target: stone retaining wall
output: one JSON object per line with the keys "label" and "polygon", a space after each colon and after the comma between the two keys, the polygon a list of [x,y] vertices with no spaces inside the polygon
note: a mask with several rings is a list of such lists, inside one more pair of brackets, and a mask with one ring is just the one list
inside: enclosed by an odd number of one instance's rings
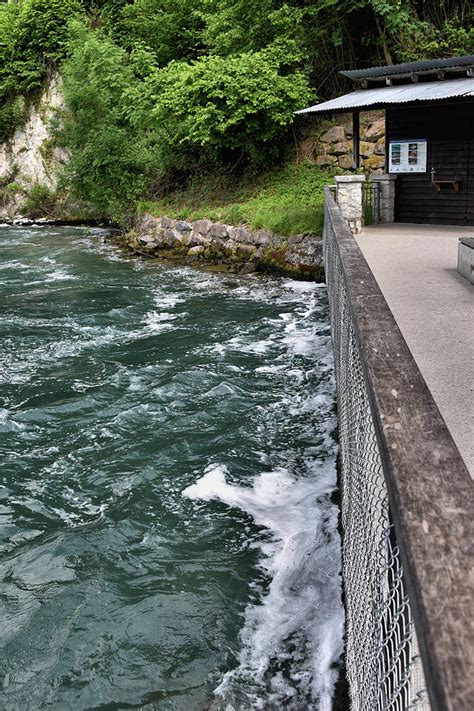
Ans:
{"label": "stone retaining wall", "polygon": [[[350,170],[352,166],[352,116],[348,114],[343,114],[337,124],[325,129],[323,123],[323,132],[306,139],[301,146],[302,153],[314,161],[316,165],[323,167],[338,167],[344,170]],[[360,136],[360,148],[361,166],[367,173],[384,173],[385,167],[385,120],[383,116],[377,114],[361,117]]]}
{"label": "stone retaining wall", "polygon": [[323,280],[322,255],[322,238],[314,235],[297,235],[286,237],[263,230],[253,231],[242,225],[237,227],[213,222],[206,219],[193,222],[171,219],[167,217],[154,217],[145,213],[134,228],[125,238],[126,247],[143,254],[166,258],[183,258],[187,261],[195,261],[226,266],[237,271],[268,270],[300,277]]}

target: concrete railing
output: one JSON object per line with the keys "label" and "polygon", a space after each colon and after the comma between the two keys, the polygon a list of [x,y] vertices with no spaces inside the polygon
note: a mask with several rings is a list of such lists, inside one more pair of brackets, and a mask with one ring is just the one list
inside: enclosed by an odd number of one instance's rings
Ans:
{"label": "concrete railing", "polygon": [[370,270],[329,189],[326,193],[324,242],[326,276],[330,305],[337,386],[340,436],[343,542],[343,576],[347,616],[347,668],[352,710],[431,709],[435,711],[470,711],[474,706],[473,685],[474,674],[473,583],[473,531],[474,517],[473,486],[468,472]]}

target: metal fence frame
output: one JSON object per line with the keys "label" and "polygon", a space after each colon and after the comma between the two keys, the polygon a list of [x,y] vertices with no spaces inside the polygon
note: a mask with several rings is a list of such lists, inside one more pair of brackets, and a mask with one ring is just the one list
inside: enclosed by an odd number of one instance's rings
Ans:
{"label": "metal fence frame", "polygon": [[362,184],[362,216],[364,225],[380,224],[380,210],[381,194],[380,183],[375,180],[368,180]]}
{"label": "metal fence frame", "polygon": [[[474,673],[473,580],[474,505],[472,480],[371,271],[330,192],[326,188],[325,207],[324,252],[334,349],[340,429],[343,541],[343,576],[347,615],[347,665],[352,709],[372,711],[420,709],[431,707],[432,711],[471,711],[474,707]],[[356,509],[361,513],[362,524],[357,524]]]}

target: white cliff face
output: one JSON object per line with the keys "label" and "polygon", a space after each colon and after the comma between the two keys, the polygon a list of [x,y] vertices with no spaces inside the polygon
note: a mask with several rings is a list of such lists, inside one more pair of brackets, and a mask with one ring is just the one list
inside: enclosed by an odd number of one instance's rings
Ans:
{"label": "white cliff face", "polygon": [[[62,109],[64,104],[61,89],[62,80],[58,75],[54,75],[49,81],[37,106],[30,107],[25,125],[21,129],[17,129],[9,141],[0,145],[0,182],[10,179],[22,187],[24,192],[36,184],[43,186],[53,191],[57,188],[58,169],[68,160],[67,150],[51,145],[50,124],[58,110]],[[13,194],[7,199],[3,198],[3,207],[0,201],[0,215],[8,216],[17,211],[22,199],[22,194]]]}

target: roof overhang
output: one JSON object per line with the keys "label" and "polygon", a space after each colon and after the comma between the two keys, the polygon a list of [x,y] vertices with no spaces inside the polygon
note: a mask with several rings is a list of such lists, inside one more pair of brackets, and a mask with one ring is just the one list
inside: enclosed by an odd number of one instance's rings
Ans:
{"label": "roof overhang", "polygon": [[[394,81],[404,77],[426,77],[433,74],[464,73],[469,75],[470,70],[474,69],[474,55],[466,55],[468,56],[422,60],[406,63],[373,67],[365,69],[359,69],[339,72],[344,76],[352,80],[364,82],[376,82],[385,79],[392,78]],[[444,75],[438,78],[444,78]]]}
{"label": "roof overhang", "polygon": [[455,98],[474,99],[474,78],[465,78],[385,87],[359,90],[296,112],[298,114],[321,113],[332,113],[356,110],[364,110],[389,107],[395,105],[422,102],[435,102]]}

